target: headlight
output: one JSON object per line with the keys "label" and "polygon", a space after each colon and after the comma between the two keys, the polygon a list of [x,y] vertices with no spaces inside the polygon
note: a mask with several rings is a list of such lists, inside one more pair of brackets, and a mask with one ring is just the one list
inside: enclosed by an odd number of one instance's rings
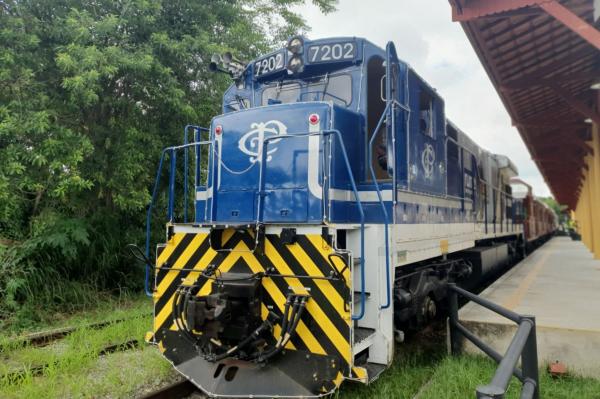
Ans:
{"label": "headlight", "polygon": [[302,72],[303,70],[304,65],[301,56],[297,55],[294,55],[288,62],[287,69],[294,74]]}
{"label": "headlight", "polygon": [[287,46],[287,50],[293,53],[294,54],[302,54],[303,50],[303,40],[302,38],[297,36],[290,39]]}

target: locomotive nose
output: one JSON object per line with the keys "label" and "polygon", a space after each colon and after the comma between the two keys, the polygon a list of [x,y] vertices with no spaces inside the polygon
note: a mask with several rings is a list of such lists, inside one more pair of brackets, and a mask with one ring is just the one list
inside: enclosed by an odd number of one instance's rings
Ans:
{"label": "locomotive nose", "polygon": [[211,207],[206,206],[206,202],[198,203],[196,209],[207,209],[203,219],[238,225],[259,222],[269,223],[303,223],[322,220],[323,212],[321,201],[323,194],[323,180],[319,173],[323,160],[323,140],[317,137],[321,132],[329,128],[332,110],[329,103],[294,103],[273,105],[265,109],[249,109],[234,113],[222,115],[213,120],[212,129],[216,143],[211,185],[213,189]]}

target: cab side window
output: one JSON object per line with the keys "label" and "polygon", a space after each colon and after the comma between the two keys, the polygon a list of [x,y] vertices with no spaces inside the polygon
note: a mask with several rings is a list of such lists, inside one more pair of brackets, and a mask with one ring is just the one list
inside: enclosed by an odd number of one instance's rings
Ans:
{"label": "cab side window", "polygon": [[432,95],[424,88],[420,86],[419,103],[419,115],[420,121],[419,121],[421,133],[432,138],[435,138],[434,133],[435,129],[434,128],[434,100]]}
{"label": "cab side window", "polygon": [[[371,57],[367,64],[367,102],[368,106],[367,111],[367,131],[365,148],[368,149],[369,142],[375,132],[378,123],[386,107],[386,103],[382,98],[382,91],[386,70],[383,58],[377,55]],[[371,162],[377,180],[388,180],[392,177],[388,174],[386,136],[386,125],[384,121],[381,126],[378,134],[373,144],[371,156]],[[367,180],[372,180],[370,172],[366,170]]]}

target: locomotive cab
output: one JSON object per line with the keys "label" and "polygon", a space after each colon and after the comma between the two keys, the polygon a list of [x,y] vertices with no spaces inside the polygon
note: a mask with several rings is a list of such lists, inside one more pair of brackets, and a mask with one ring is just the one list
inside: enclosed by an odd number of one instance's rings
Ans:
{"label": "locomotive cab", "polygon": [[[218,160],[211,159],[207,184],[197,187],[196,222],[208,222],[215,220],[239,223],[255,221],[263,211],[268,213],[263,221],[308,223],[318,221],[341,223],[359,223],[356,207],[347,203],[352,196],[349,172],[355,177],[358,191],[374,192],[378,189],[395,193],[397,189],[414,189],[434,195],[445,195],[446,132],[443,101],[431,87],[404,63],[399,60],[391,42],[383,50],[362,38],[339,38],[310,41],[300,37],[290,39],[287,47],[250,62],[224,95],[223,114],[213,119],[210,130],[212,139],[216,142]],[[224,198],[228,196],[243,201],[243,208],[225,205],[227,201],[212,201],[209,187],[219,187]],[[385,216],[377,200],[371,200],[365,207],[367,221],[381,220]],[[252,167],[259,164],[262,140],[266,139],[264,167]],[[322,182],[323,170],[333,169],[332,181]],[[283,204],[298,203],[297,211]],[[345,170],[344,154],[347,158],[349,170]],[[259,188],[259,183],[264,184],[264,193]],[[311,116],[317,119],[309,123]],[[276,180],[284,182],[282,187]]]}

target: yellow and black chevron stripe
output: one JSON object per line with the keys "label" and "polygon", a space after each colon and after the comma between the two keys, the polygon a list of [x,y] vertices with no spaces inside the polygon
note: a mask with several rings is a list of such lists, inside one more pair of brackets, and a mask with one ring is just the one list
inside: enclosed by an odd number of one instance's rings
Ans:
{"label": "yellow and black chevron stripe", "polygon": [[[219,272],[256,273],[271,270],[280,275],[267,276],[262,279],[264,291],[262,307],[262,314],[264,319],[270,310],[282,316],[287,293],[310,294],[310,299],[294,336],[286,347],[290,350],[301,350],[323,355],[336,356],[340,362],[341,375],[334,381],[338,386],[344,377],[361,380],[366,380],[365,370],[359,367],[352,367],[352,347],[350,342],[352,322],[350,312],[350,271],[347,267],[343,273],[344,279],[324,279],[336,275],[335,271],[344,270],[344,262],[336,257],[327,257],[336,252],[321,234],[296,235],[294,244],[284,244],[278,235],[267,234],[264,241],[264,251],[251,251],[255,244],[254,233],[248,230],[225,229],[221,237],[223,250],[216,251],[211,248],[208,232],[192,233],[174,233],[167,243],[158,247],[155,280],[154,309],[154,335],[159,342],[163,331],[177,329],[171,315],[174,294],[179,285],[196,283],[202,287],[197,295],[208,295],[211,290],[213,282],[200,274],[208,265],[218,266]],[[272,335],[278,338],[282,327],[276,326]]]}

